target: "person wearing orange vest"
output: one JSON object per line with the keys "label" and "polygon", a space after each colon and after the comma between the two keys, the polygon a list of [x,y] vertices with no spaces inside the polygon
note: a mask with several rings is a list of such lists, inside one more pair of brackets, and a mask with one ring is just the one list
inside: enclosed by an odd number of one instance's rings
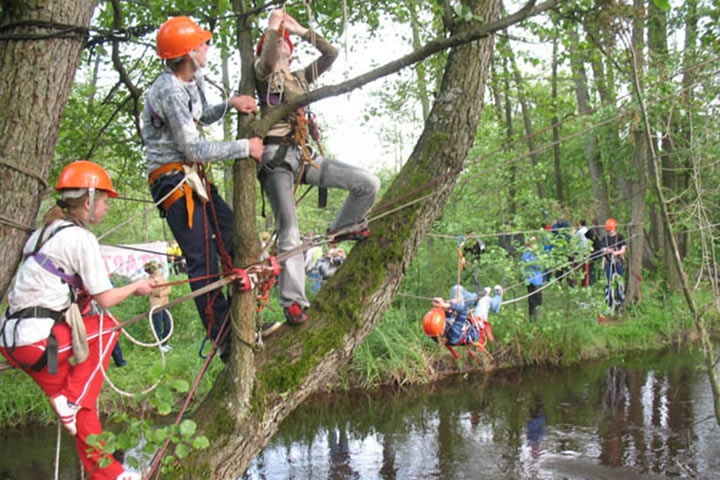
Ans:
{"label": "person wearing orange vest", "polygon": [[152,280],[142,280],[120,287],[113,287],[100,252],[98,240],[87,228],[100,222],[107,210],[109,198],[118,196],[107,173],[101,166],[81,159],[66,166],[61,173],[55,187],[60,196],[57,204],[46,212],[43,226],[31,235],[23,250],[24,258],[8,296],[8,309],[0,318],[0,352],[13,367],[22,368],[37,383],[48,397],[62,424],[74,438],[80,460],[91,480],[132,480],[141,478],[135,473],[126,471],[122,464],[109,455],[88,444],[88,436],[102,434],[103,430],[98,416],[97,403],[104,379],[102,370],[107,368],[111,353],[119,335],[118,322],[111,314],[82,316],[81,296],[87,301],[94,300],[103,310],[116,305],[132,295],[148,295],[154,287]]}
{"label": "person wearing orange vest", "polygon": [[[219,272],[218,263],[222,254],[232,255],[232,235],[233,213],[229,206],[220,196],[215,186],[205,180],[203,169],[209,162],[230,160],[248,157],[258,160],[262,157],[264,147],[259,137],[228,141],[205,141],[198,127],[208,125],[219,120],[232,109],[244,114],[255,114],[258,105],[252,96],[233,96],[216,105],[209,105],[205,96],[203,70],[207,66],[209,45],[212,33],[203,29],[189,17],[177,16],[169,19],[160,26],[157,37],[157,54],[165,62],[166,68],[149,89],[144,105],[142,134],[145,143],[150,190],[185,257],[192,290],[196,290],[213,281]],[[229,301],[222,292],[215,291],[195,298],[196,306],[209,338],[215,339],[229,311]],[[229,349],[227,344],[222,344],[221,358],[226,361]],[[220,241],[225,249],[217,247]],[[212,298],[212,307],[207,308]]]}

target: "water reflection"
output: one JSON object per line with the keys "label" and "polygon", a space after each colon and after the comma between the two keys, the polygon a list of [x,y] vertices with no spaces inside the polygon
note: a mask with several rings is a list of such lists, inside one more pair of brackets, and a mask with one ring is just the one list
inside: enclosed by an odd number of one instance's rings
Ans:
{"label": "water reflection", "polygon": [[244,476],[244,480],[305,479],[559,479],[589,479],[720,478],[720,431],[712,418],[713,407],[707,378],[696,370],[697,358],[690,354],[671,353],[624,360],[559,371],[535,370],[486,378],[455,379],[445,384],[399,392],[391,391],[373,395],[359,394],[312,401],[298,409],[287,421]]}
{"label": "water reflection", "polygon": [[[706,376],[697,370],[698,358],[687,352],[638,357],[557,371],[535,369],[487,377],[458,378],[440,385],[374,394],[337,395],[329,399],[307,402],[291,415],[243,478],[247,480],[362,479],[394,480],[417,479],[520,479],[524,480],[569,479],[658,479],[677,478],[720,479],[720,429],[714,422],[712,397]],[[56,427],[44,429],[0,432],[0,479],[29,480],[52,478]],[[79,478],[76,452],[70,436],[63,434],[59,479],[64,480]]]}

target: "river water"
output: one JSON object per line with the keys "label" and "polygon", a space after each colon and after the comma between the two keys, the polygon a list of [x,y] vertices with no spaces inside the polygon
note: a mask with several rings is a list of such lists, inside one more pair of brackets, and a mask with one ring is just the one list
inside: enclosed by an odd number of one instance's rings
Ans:
{"label": "river water", "polygon": [[716,423],[707,375],[698,370],[699,356],[688,353],[662,353],[610,361],[561,370],[532,369],[488,376],[456,378],[438,385],[374,394],[348,394],[306,403],[290,416],[243,478],[247,480],[360,479],[609,479],[614,480],[670,478],[720,479],[720,429]]}
{"label": "river water", "polygon": [[[710,389],[706,375],[698,370],[699,357],[689,352],[641,355],[554,371],[536,368],[491,375],[463,376],[431,386],[360,394],[343,394],[307,402],[292,414],[242,478],[246,480],[375,479],[609,479],[613,480],[675,478],[720,479],[720,429],[715,422]],[[53,479],[56,430],[52,427],[0,432],[0,480]],[[62,435],[60,480],[78,479],[78,463],[70,436]]]}

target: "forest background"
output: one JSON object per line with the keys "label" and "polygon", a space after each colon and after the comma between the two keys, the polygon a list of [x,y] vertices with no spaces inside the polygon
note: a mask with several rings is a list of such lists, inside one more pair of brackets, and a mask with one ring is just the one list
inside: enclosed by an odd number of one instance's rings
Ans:
{"label": "forest background", "polygon": [[[431,296],[443,296],[458,277],[457,238],[472,229],[488,246],[480,264],[483,283],[504,285],[507,300],[524,295],[523,278],[515,259],[498,246],[497,237],[514,232],[539,236],[542,226],[563,215],[575,225],[581,218],[598,225],[611,216],[618,219],[628,243],[628,310],[611,335],[594,323],[603,308],[602,289],[573,289],[557,284],[538,325],[528,326],[523,304],[509,305],[497,319],[495,361],[513,357],[520,363],[576,361],[588,355],[583,347],[612,352],[617,341],[644,343],[643,329],[668,342],[683,342],[691,330],[706,350],[709,379],[713,383],[714,359],[708,333],[717,323],[717,131],[718,6],[713,2],[693,1],[669,4],[659,1],[612,2],[600,0],[561,2],[554,8],[497,31],[482,95],[463,99],[467,102],[485,103],[472,143],[452,184],[447,202],[421,243],[384,319],[368,323],[367,342],[347,351],[356,358],[349,368],[367,384],[377,381],[405,382],[414,375],[427,378],[427,358],[436,355],[419,332],[419,322]],[[237,72],[246,65],[237,57],[238,27],[255,41],[265,24],[264,14],[273,4],[239,7],[240,2],[109,2],[94,7],[65,109],[56,112],[60,124],[48,171],[41,174],[50,186],[66,163],[85,157],[106,166],[123,196],[97,231],[104,243],[117,244],[172,238],[149,200],[139,127],[143,93],[162,68],[153,51],[155,28],[171,14],[189,14],[214,31],[213,46],[221,53],[206,75],[224,85],[212,95],[216,99],[243,86]],[[329,2],[285,5],[297,18],[306,19],[339,45],[352,68],[336,68],[326,85],[362,72],[354,58],[375,59],[374,50],[363,52],[364,36],[382,32],[386,53],[416,52],[442,38],[450,38],[454,26],[489,21],[496,2]],[[328,138],[355,136],[383,146],[367,166],[381,175],[385,190],[399,181],[406,150],[429,119],[448,70],[449,50],[445,48],[365,87],[363,122],[357,127],[347,128],[343,101],[349,89],[334,91],[341,104],[328,112],[320,101],[315,111],[333,116],[324,127]],[[7,287],[20,254],[13,233],[31,226],[16,220],[11,187],[4,190],[3,235],[6,249],[3,290]],[[307,199],[299,207],[302,228],[322,232],[343,199],[331,192],[329,208],[320,211]],[[238,165],[230,162],[212,167],[212,175],[230,199],[238,185]],[[10,21],[26,2],[3,3],[0,48],[19,43]],[[234,138],[245,126],[229,115],[222,131],[208,131],[212,138]],[[24,170],[11,162],[11,145],[2,143],[3,172]],[[196,335],[192,308],[183,308],[183,328]],[[272,228],[259,214],[251,219],[256,233]],[[34,211],[33,218],[52,202],[49,188],[41,192],[45,202]],[[560,249],[560,259],[548,259],[548,268],[561,267],[568,255]],[[327,151],[343,161],[342,140]],[[416,181],[419,191],[432,191],[430,180]],[[306,65],[310,52],[300,49],[297,61]],[[0,97],[0,105],[11,104],[9,87]],[[388,26],[399,25],[404,35],[390,36]],[[510,1],[502,7],[512,13],[522,6]],[[0,81],[12,65],[5,55]],[[349,36],[355,28],[364,33],[359,38]],[[9,114],[8,118],[15,128],[21,124]],[[435,162],[447,152],[439,149]],[[476,11],[486,7],[487,18]],[[42,108],[33,101],[26,108]]]}

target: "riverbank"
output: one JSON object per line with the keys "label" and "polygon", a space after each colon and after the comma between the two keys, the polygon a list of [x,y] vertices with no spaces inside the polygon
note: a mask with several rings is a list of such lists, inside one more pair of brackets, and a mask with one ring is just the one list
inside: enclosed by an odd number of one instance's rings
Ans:
{"label": "riverbank", "polygon": [[[476,359],[471,358],[465,346],[456,348],[459,358],[455,360],[446,349],[424,336],[420,321],[429,307],[429,302],[399,296],[380,324],[356,351],[352,362],[339,373],[336,380],[327,390],[376,389],[381,387],[431,383],[449,376],[538,365],[561,366],[575,365],[590,359],[622,356],[632,352],[661,349],[693,342],[695,337],[692,322],[680,297],[648,296],[641,306],[627,308],[621,316],[604,315],[601,288],[597,285],[586,290],[560,286],[545,293],[545,301],[537,322],[527,322],[526,301],[513,303],[508,297],[500,313],[490,317],[495,340],[487,345],[486,352],[475,351]],[[203,332],[193,305],[187,302],[174,308],[175,330],[170,343],[174,348],[165,354],[165,366],[158,350],[142,348],[123,336],[120,341],[126,365],[118,368],[111,362],[107,376],[116,389],[128,393],[139,393],[162,378],[162,386],[152,393],[130,397],[116,394],[110,384],[105,387],[100,398],[100,410],[115,420],[125,420],[130,416],[146,416],[157,410],[166,415],[177,410],[202,363],[198,353]],[[42,393],[22,371],[4,371],[0,385],[0,424],[3,428],[55,422],[54,415]],[[214,360],[201,383],[195,399],[201,399],[224,364]],[[140,322],[129,328],[129,334],[144,342],[150,342],[149,323]],[[125,305],[126,311],[115,313],[121,318],[130,318],[146,307],[140,298]],[[267,321],[278,315],[279,309],[268,308],[265,314]]]}

